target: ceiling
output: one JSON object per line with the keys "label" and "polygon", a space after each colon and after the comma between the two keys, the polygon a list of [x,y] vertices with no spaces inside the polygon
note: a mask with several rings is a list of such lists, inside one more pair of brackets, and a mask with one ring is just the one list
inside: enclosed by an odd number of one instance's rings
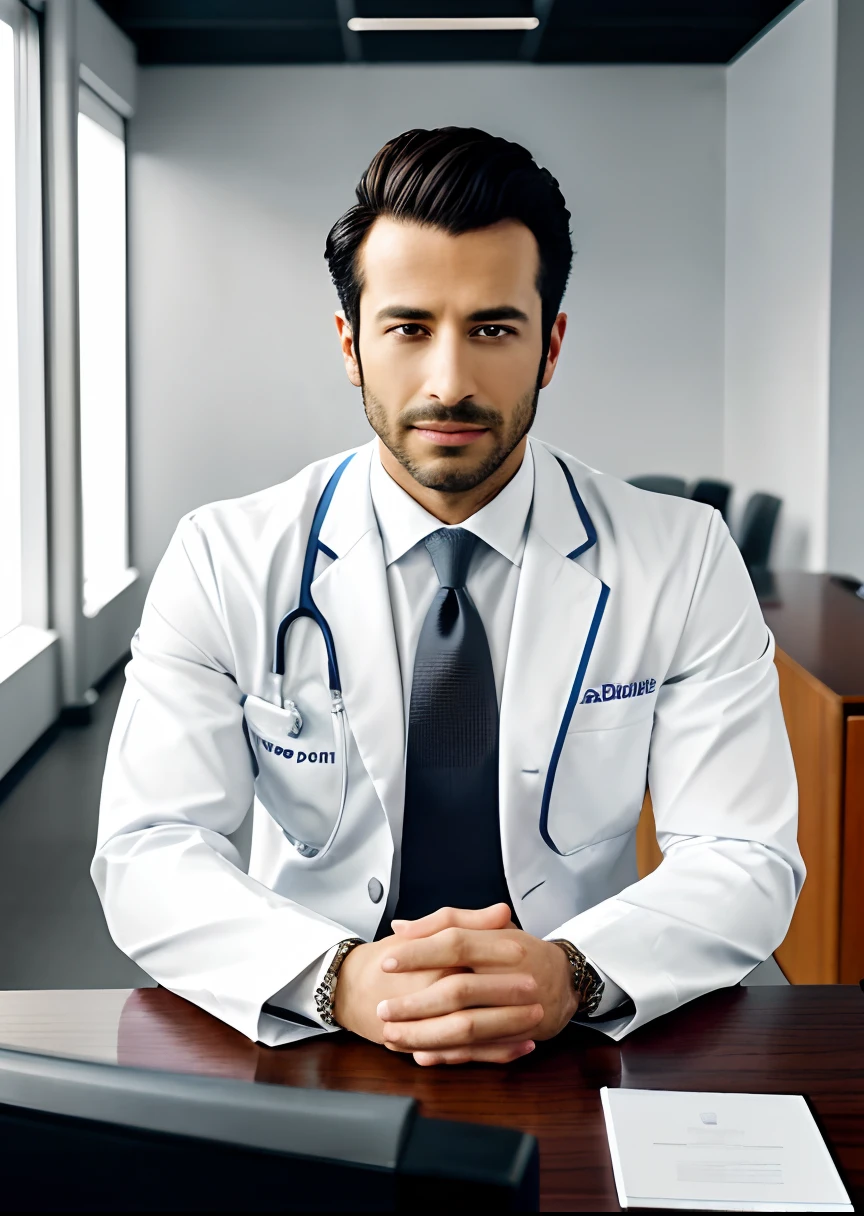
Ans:
{"label": "ceiling", "polygon": [[[141,65],[464,62],[613,63],[726,63],[790,6],[788,0],[99,0],[103,8],[136,44]],[[450,17],[454,16],[539,17],[539,26],[531,32],[422,32],[352,33],[346,24],[350,17],[406,17]]]}

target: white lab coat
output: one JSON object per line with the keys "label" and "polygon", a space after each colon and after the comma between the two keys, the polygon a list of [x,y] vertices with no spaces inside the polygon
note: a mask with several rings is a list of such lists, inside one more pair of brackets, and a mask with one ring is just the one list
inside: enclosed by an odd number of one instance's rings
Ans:
{"label": "white lab coat", "polygon": [[[631,996],[636,1012],[602,1025],[614,1038],[714,988],[734,984],[783,941],[805,873],[796,840],[797,806],[795,775],[778,696],[773,645],[737,548],[719,514],[701,503],[639,491],[533,439],[535,489],[500,706],[500,819],[504,865],[515,910],[526,932],[571,940]],[[289,633],[283,692],[305,716],[301,736],[289,739],[290,712],[281,708],[271,672],[276,625],[298,600],[302,564],[314,508],[341,456],[318,462],[276,488],[195,510],[181,521],[151,584],[112,735],[104,779],[94,877],[114,941],[157,981],[252,1037],[274,1045],[321,1032],[262,1013],[262,1005],[345,936],[375,937],[398,861],[404,790],[403,699],[382,548],[369,491],[371,444],[359,449],[341,478],[325,520],[312,590],[335,638],[348,726],[348,794],[342,823],[329,852],[304,858],[292,842],[324,843],[338,815],[342,757],[332,731],[324,646],[314,625],[303,619]],[[634,836],[648,780],[664,861],[650,876],[637,880]],[[230,839],[255,804],[249,873]],[[459,849],[459,840],[441,839],[442,850]]]}

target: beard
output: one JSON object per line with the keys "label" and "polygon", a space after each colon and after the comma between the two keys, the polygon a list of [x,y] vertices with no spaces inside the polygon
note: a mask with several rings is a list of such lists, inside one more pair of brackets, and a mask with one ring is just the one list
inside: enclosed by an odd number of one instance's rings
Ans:
{"label": "beard", "polygon": [[[453,407],[431,406],[415,406],[407,408],[392,423],[388,419],[386,409],[365,382],[361,380],[362,398],[367,419],[379,438],[407,472],[423,487],[445,493],[461,493],[475,488],[496,472],[531,428],[536,414],[540,387],[539,378],[536,386],[519,399],[507,424],[499,411],[466,400]],[[492,451],[479,464],[468,466],[465,462],[467,449],[463,447],[441,447],[439,454],[423,463],[419,462],[408,452],[405,442],[406,431],[420,422],[464,422],[488,428],[497,441]]]}

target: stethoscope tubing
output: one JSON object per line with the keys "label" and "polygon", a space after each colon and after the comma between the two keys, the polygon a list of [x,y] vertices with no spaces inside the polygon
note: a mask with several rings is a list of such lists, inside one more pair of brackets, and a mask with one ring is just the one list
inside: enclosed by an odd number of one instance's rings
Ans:
{"label": "stethoscope tubing", "polygon": [[339,480],[353,457],[353,452],[337,468],[329,479],[316,506],[305,551],[298,605],[281,619],[276,633],[272,673],[278,683],[280,705],[284,710],[283,678],[285,674],[285,654],[288,631],[295,621],[304,617],[312,620],[321,632],[327,653],[329,685],[331,697],[331,712],[334,717],[334,734],[341,734],[342,773],[339,812],[333,829],[324,845],[319,850],[307,845],[295,845],[302,856],[319,859],[329,851],[341,826],[347,799],[348,763],[347,730],[340,678],[334,640],[329,624],[314,602],[311,589],[319,546],[320,532]]}
{"label": "stethoscope tubing", "polygon": [[353,457],[353,452],[337,468],[329,479],[319,500],[313,517],[304,557],[298,606],[281,619],[276,633],[272,673],[280,677],[285,675],[285,645],[289,628],[298,619],[305,617],[311,618],[323,634],[328,660],[328,671],[331,693],[341,693],[341,685],[333,635],[328,623],[315,604],[311,589],[318,552],[320,532],[338,482]]}

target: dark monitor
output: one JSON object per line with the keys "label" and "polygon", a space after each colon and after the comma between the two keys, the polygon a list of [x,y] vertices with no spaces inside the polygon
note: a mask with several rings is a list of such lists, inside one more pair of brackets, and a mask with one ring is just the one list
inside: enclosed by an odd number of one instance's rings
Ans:
{"label": "dark monitor", "polygon": [[537,1211],[539,1200],[538,1149],[534,1137],[512,1129],[428,1119],[419,1115],[413,1098],[292,1088],[269,1084],[144,1070],[0,1049],[0,1144],[2,1148],[1,1208],[22,1211],[312,1211],[417,1210],[443,1208]]}

